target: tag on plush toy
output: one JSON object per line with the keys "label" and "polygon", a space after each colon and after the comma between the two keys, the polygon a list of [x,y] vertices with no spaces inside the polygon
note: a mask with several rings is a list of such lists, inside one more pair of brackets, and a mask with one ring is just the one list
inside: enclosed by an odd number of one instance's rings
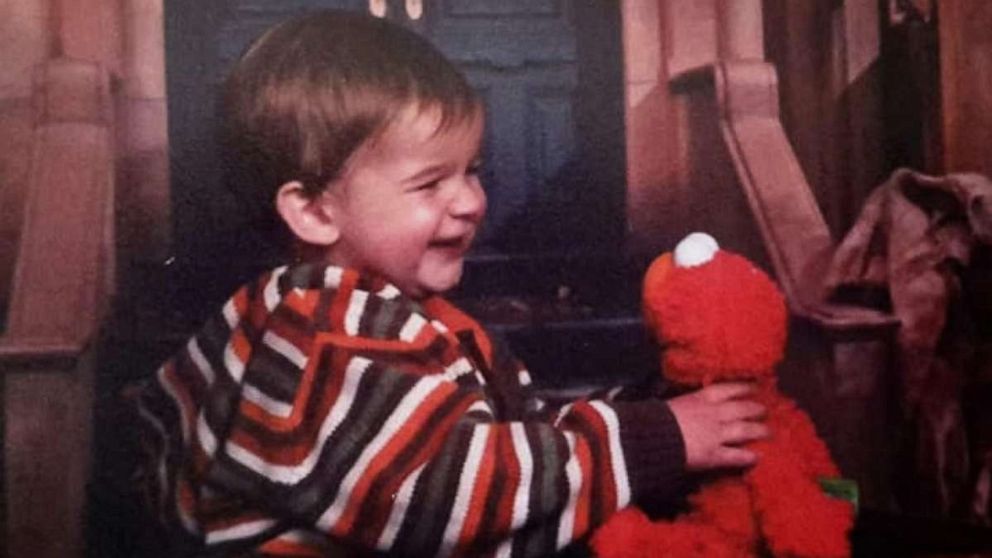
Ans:
{"label": "tag on plush toy", "polygon": [[826,478],[820,477],[819,483],[823,492],[829,496],[852,503],[855,514],[859,511],[859,492],[857,484],[854,480],[836,477]]}

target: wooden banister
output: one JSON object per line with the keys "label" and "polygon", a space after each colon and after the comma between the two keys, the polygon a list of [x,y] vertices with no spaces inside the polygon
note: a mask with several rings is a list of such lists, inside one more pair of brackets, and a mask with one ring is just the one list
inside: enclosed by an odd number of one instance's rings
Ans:
{"label": "wooden banister", "polygon": [[82,556],[85,490],[90,460],[93,390],[96,365],[95,343],[111,296],[114,277],[114,164],[112,102],[107,72],[99,63],[61,58],[51,60],[38,67],[34,88],[35,126],[29,140],[32,144],[32,159],[6,329],[0,339],[0,369],[3,373],[3,468],[4,522],[3,555],[42,557]]}
{"label": "wooden banister", "polygon": [[113,151],[111,132],[111,105],[107,75],[98,64],[57,58],[41,66],[36,76],[35,111],[36,125],[33,135],[32,160],[19,251],[15,268],[6,329],[0,341],[0,355],[13,356],[20,352],[38,353],[38,347],[74,347],[81,350],[93,337],[100,323],[111,288],[113,273]]}
{"label": "wooden banister", "polygon": [[832,331],[894,328],[899,323],[892,315],[866,308],[828,303],[822,288],[822,279],[834,249],[833,239],[779,118],[777,76],[774,67],[766,62],[742,60],[719,62],[713,69],[723,138],[734,165],[736,174],[762,236],[763,242],[792,311]]}

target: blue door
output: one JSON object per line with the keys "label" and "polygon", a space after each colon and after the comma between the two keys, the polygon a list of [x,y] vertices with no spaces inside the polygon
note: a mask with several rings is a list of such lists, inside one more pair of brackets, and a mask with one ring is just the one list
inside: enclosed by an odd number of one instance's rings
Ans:
{"label": "blue door", "polygon": [[[409,17],[404,0],[386,0],[388,18],[423,33],[460,66],[485,99],[488,117],[484,149],[483,180],[491,201],[487,221],[473,256],[477,260],[540,259],[544,254],[616,252],[623,238],[624,216],[622,77],[617,3],[598,0],[425,0],[420,18]],[[241,226],[236,203],[219,184],[220,178],[213,144],[214,97],[225,72],[249,42],[268,26],[301,11],[331,7],[368,11],[370,0],[166,0],[167,65],[177,252],[223,291],[231,286],[222,284],[236,266],[256,259],[258,252],[252,233]]]}

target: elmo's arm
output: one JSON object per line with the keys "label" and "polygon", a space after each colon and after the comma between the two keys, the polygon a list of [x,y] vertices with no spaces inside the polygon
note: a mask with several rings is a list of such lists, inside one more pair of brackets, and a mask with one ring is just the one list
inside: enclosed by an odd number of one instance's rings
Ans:
{"label": "elmo's arm", "polygon": [[790,402],[773,410],[767,419],[774,433],[772,438],[755,444],[754,448],[759,454],[759,462],[745,477],[752,487],[755,508],[764,537],[774,555],[820,558],[842,558],[850,556],[848,534],[853,522],[853,507],[847,502],[832,498],[824,493],[819,484],[819,478],[837,475],[837,469],[830,459],[824,444],[817,436],[810,419]]}

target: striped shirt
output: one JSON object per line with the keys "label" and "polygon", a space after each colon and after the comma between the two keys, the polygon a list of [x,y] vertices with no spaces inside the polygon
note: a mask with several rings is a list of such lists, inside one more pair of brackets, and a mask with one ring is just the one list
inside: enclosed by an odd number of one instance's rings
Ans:
{"label": "striped shirt", "polygon": [[666,496],[682,473],[683,451],[679,430],[665,403],[655,399],[626,402],[603,399],[578,400],[553,410],[533,396],[528,373],[473,320],[440,297],[414,302],[388,283],[334,266],[301,265],[273,270],[240,289],[183,349],[159,369],[136,396],[144,445],[149,449],[151,490],[160,519],[179,528],[203,553],[277,556],[332,556],[368,553],[419,556],[547,556],[578,539],[634,499]]}

